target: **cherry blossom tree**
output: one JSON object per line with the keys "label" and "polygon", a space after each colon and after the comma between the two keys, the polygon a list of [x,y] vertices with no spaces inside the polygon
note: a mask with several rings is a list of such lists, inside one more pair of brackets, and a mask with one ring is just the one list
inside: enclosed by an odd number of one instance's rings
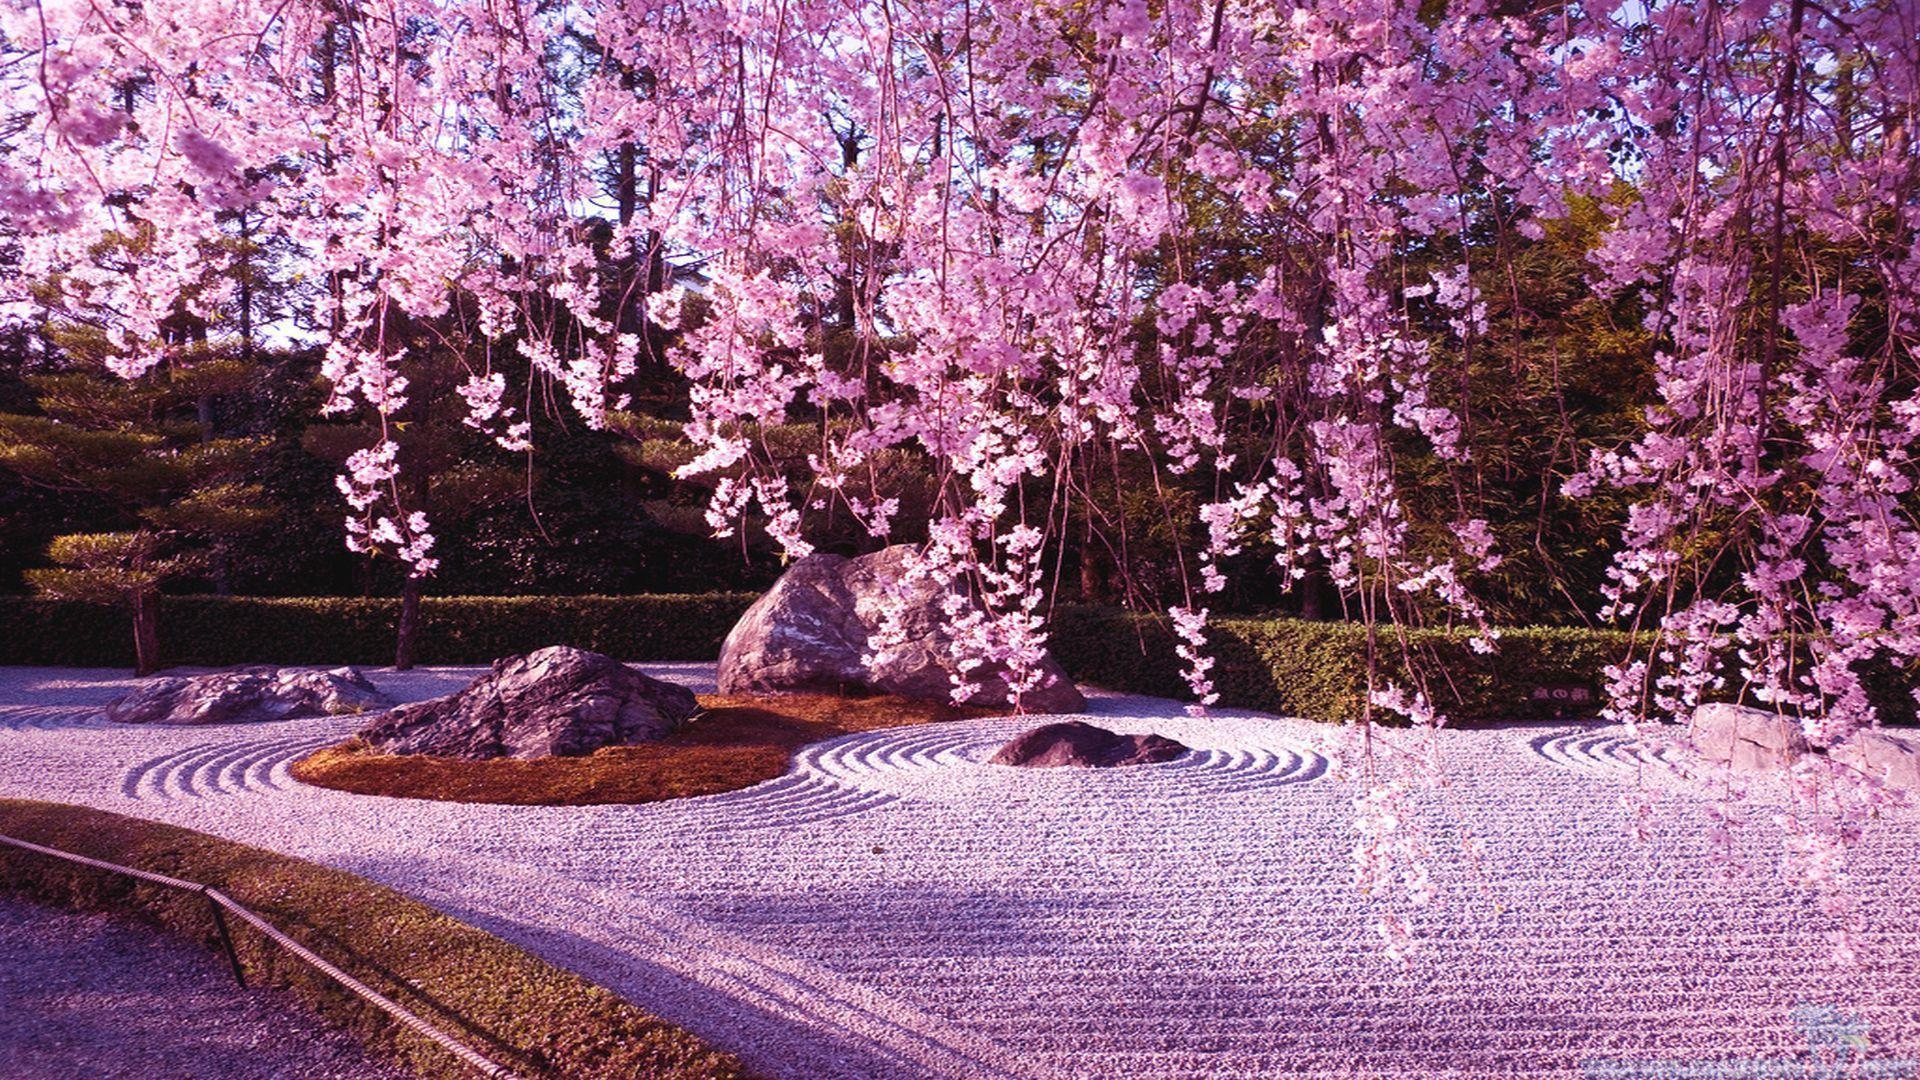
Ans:
{"label": "cherry blossom tree", "polygon": [[[1139,463],[1160,487],[1207,492],[1195,505],[1165,501],[1205,538],[1181,556],[1182,598],[1168,610],[1197,708],[1213,704],[1207,624],[1231,561],[1258,550],[1294,578],[1320,567],[1383,653],[1423,622],[1467,627],[1479,648],[1498,648],[1472,582],[1502,558],[1470,485],[1470,377],[1479,351],[1519,334],[1517,256],[1582,204],[1605,215],[1587,286],[1640,311],[1657,388],[1637,440],[1596,453],[1568,494],[1618,487],[1634,494],[1606,612],[1645,632],[1611,675],[1613,716],[1630,723],[1681,716],[1705,695],[1745,694],[1801,717],[1815,745],[1838,746],[1879,719],[1860,679],[1868,662],[1920,657],[1912,310],[1920,277],[1919,15],[1902,0],[1529,3],[1211,0],[594,0],[554,6],[515,0],[154,0],[122,7],[39,0],[5,12],[7,108],[21,120],[0,167],[10,298],[112,310],[117,369],[134,376],[160,361],[168,317],[218,300],[197,283],[236,217],[301,249],[318,277],[332,411],[399,424],[414,360],[398,327],[473,297],[483,349],[460,389],[474,425],[508,449],[531,453],[529,411],[560,400],[594,428],[626,411],[636,370],[665,361],[687,379],[696,455],[682,473],[714,478],[710,519],[723,535],[752,513],[790,556],[808,553],[807,512],[831,504],[888,538],[900,508],[875,462],[912,453],[937,479],[916,573],[969,584],[984,606],[953,611],[962,671],[993,661],[1024,677],[1043,648],[1048,560],[1093,489],[1090,470]],[[1360,880],[1394,904],[1428,893],[1408,799],[1434,775],[1429,742],[1384,738],[1362,723]],[[432,522],[410,500],[391,438],[347,462],[348,540],[432,573]],[[1794,829],[1848,950],[1845,892],[1831,868],[1880,793],[1837,768],[1799,774],[1810,795]],[[1430,729],[1444,721],[1417,665],[1407,686],[1372,676],[1370,705]],[[764,432],[799,421],[819,431],[803,482],[771,464]],[[123,269],[90,265],[83,254],[110,237],[136,233],[151,257]],[[698,289],[668,288],[664,265],[700,268]],[[1391,949],[1408,943],[1405,922],[1381,923]]]}

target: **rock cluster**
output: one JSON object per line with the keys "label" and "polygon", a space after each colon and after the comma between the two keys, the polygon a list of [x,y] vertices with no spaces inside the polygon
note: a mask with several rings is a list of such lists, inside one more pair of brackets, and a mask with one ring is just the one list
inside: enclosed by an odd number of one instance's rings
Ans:
{"label": "rock cluster", "polygon": [[[748,610],[725,639],[717,679],[721,693],[839,692],[853,690],[927,700],[951,700],[953,652],[942,606],[953,594],[930,579],[906,585],[911,547],[898,545],[855,558],[820,553],[800,559]],[[1027,712],[1059,714],[1083,711],[1085,699],[1050,654],[1041,661],[1041,685],[1023,694],[1021,704]],[[905,626],[909,643],[886,658],[870,660],[869,639],[880,627],[883,602],[902,588],[908,592]],[[1002,708],[1013,704],[1004,669],[987,666],[969,673],[978,691],[967,704]]]}
{"label": "rock cluster", "polygon": [[391,703],[358,671],[348,666],[327,671],[251,666],[197,676],[151,678],[107,708],[107,719],[121,723],[194,725],[272,721],[328,715],[352,714],[382,709]]}
{"label": "rock cluster", "polygon": [[1156,734],[1122,735],[1079,721],[1069,721],[1044,725],[1024,733],[1003,745],[989,760],[992,764],[1028,767],[1114,767],[1166,762],[1185,754],[1189,748],[1179,742]]}
{"label": "rock cluster", "polygon": [[661,738],[689,720],[699,708],[694,693],[684,687],[652,678],[603,655],[562,645],[496,661],[489,672],[453,695],[395,708],[359,735],[372,749],[391,754],[422,754],[475,760],[587,755],[605,746],[629,745]]}

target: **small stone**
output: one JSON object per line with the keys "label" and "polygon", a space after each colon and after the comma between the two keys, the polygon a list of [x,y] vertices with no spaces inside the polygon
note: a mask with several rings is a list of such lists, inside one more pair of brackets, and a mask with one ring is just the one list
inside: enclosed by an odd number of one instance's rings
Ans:
{"label": "small stone", "polygon": [[992,764],[1026,767],[1118,767],[1171,761],[1190,750],[1184,744],[1156,734],[1122,735],[1079,721],[1068,721],[1044,725],[1026,732],[1003,745],[989,760]]}
{"label": "small stone", "polygon": [[107,718],[114,722],[188,725],[259,722],[369,712],[391,704],[358,670],[346,667],[323,671],[251,666],[197,676],[151,678],[107,708]]}
{"label": "small stone", "polygon": [[491,670],[454,695],[394,708],[359,736],[373,749],[388,754],[424,754],[473,760],[587,755],[605,746],[629,745],[658,739],[684,724],[699,709],[695,694],[684,687],[647,676],[603,655],[562,645],[496,661]]}

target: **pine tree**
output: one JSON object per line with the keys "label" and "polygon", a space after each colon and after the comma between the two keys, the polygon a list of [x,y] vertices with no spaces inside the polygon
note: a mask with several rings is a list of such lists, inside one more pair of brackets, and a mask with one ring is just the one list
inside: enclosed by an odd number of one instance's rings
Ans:
{"label": "pine tree", "polygon": [[161,536],[151,531],[73,534],[56,537],[47,552],[55,567],[29,569],[24,575],[39,594],[51,598],[127,608],[133,621],[137,674],[146,675],[158,669],[158,600],[161,584],[190,565],[183,557],[161,555]]}
{"label": "pine tree", "polygon": [[269,525],[277,511],[260,486],[245,479],[266,444],[262,438],[222,437],[215,431],[210,401],[245,384],[248,375],[238,362],[208,357],[195,362],[193,349],[138,380],[121,380],[95,359],[103,342],[84,331],[55,332],[61,353],[71,359],[66,370],[25,377],[34,398],[33,412],[0,413],[0,465],[36,487],[95,496],[114,508],[117,521],[113,530],[56,537],[47,552],[57,568],[29,571],[26,578],[42,595],[128,606],[134,617],[138,669],[144,675],[158,668],[157,596],[167,580],[219,570],[232,543]]}

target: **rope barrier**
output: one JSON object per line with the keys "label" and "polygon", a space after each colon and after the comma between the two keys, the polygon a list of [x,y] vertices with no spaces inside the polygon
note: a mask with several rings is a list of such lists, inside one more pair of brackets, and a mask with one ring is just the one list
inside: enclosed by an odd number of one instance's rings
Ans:
{"label": "rope barrier", "polygon": [[510,1080],[518,1080],[512,1072],[340,969],[230,897],[207,885],[96,859],[0,834],[0,843],[55,858],[189,892],[199,893],[209,901],[237,981],[246,985],[220,910],[224,908],[274,942],[424,1038],[432,1041],[482,1075]]}

